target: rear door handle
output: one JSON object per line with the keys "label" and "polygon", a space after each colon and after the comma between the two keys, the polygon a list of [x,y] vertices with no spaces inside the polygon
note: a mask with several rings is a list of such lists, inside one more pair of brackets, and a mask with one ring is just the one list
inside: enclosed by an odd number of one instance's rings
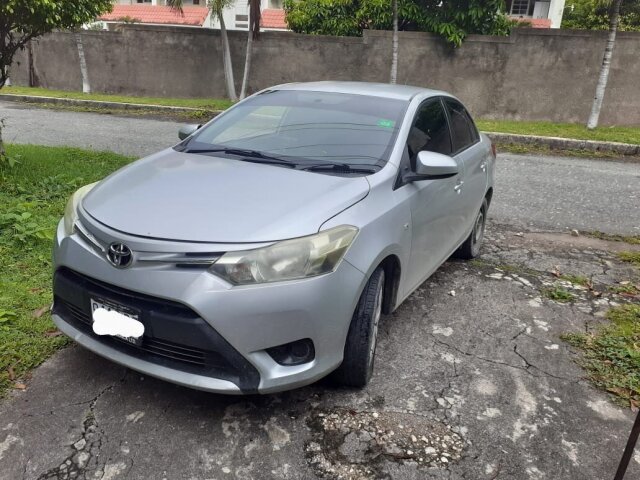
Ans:
{"label": "rear door handle", "polygon": [[464,183],[464,181],[460,181],[454,186],[454,190],[459,194],[461,193],[461,189]]}
{"label": "rear door handle", "polygon": [[480,167],[483,172],[486,171],[487,163],[483,161],[480,165]]}

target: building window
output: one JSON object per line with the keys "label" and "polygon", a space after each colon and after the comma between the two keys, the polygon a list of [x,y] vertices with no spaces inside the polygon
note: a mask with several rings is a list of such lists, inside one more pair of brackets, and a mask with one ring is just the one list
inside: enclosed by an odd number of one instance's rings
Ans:
{"label": "building window", "polygon": [[200,0],[193,0],[193,5],[200,5]]}
{"label": "building window", "polygon": [[152,3],[152,0],[137,0],[137,3]]}
{"label": "building window", "polygon": [[515,15],[532,16],[533,12],[535,1],[531,0],[512,0],[511,4],[510,13],[511,15]]}

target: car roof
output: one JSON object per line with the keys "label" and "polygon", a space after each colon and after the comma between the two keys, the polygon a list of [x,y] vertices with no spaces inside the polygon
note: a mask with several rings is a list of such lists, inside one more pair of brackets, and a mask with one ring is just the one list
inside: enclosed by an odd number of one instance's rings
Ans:
{"label": "car roof", "polygon": [[319,81],[317,82],[308,82],[281,84],[270,88],[267,90],[287,90],[310,91],[364,95],[409,101],[417,95],[422,93],[424,97],[440,95],[452,96],[443,91],[429,89],[415,86],[367,82],[331,81]]}

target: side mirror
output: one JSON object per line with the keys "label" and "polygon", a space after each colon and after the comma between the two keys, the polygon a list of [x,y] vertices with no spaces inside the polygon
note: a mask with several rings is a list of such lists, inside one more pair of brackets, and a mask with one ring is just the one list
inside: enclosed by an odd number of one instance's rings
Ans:
{"label": "side mirror", "polygon": [[183,140],[192,134],[202,126],[200,125],[194,124],[190,124],[184,126],[179,129],[178,136],[180,140]]}
{"label": "side mirror", "polygon": [[416,164],[416,172],[405,175],[404,180],[408,182],[433,179],[440,179],[452,177],[459,173],[459,167],[457,163],[452,157],[434,152],[428,151],[422,151],[418,153]]}

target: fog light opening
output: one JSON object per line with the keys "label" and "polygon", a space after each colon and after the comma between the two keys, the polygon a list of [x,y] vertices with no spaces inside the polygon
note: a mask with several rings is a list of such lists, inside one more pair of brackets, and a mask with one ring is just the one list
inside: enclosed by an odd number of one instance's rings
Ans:
{"label": "fog light opening", "polygon": [[311,339],[306,338],[282,345],[269,348],[265,351],[279,364],[285,366],[293,366],[311,362],[315,357],[315,350],[313,342]]}

